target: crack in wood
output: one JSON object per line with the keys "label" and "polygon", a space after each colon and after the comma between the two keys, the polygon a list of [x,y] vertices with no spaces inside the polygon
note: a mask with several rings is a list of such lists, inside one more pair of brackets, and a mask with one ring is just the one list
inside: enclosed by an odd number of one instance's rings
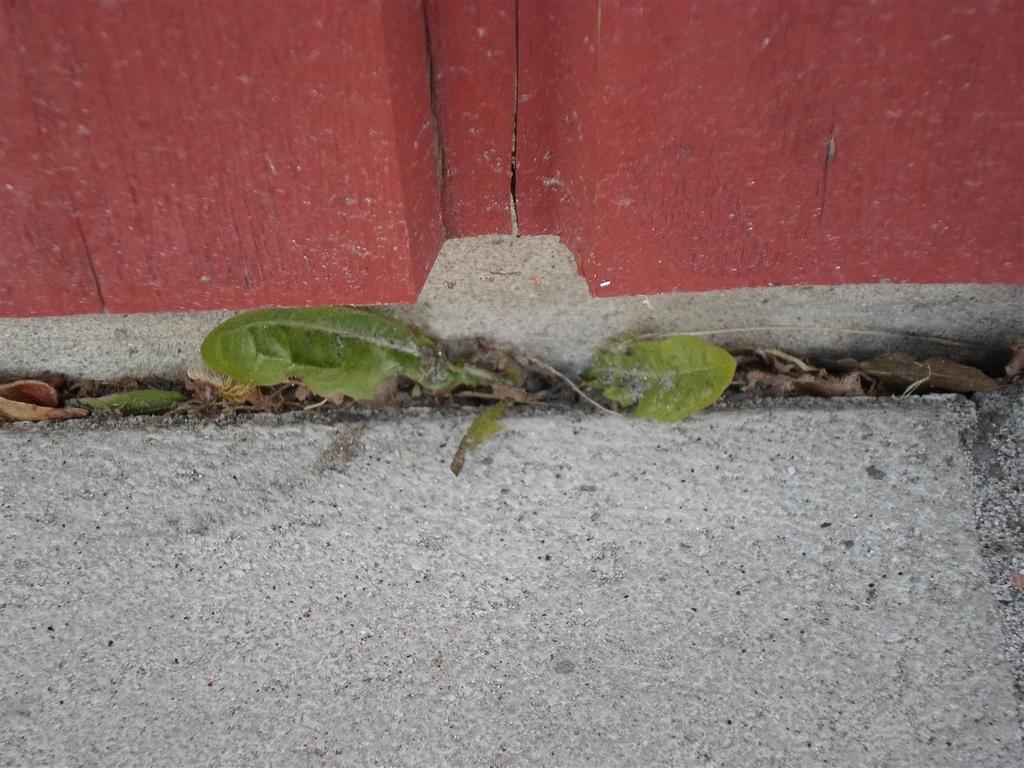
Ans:
{"label": "crack in wood", "polygon": [[519,2],[516,0],[514,4],[514,53],[515,57],[514,68],[514,100],[512,116],[512,132],[509,179],[510,185],[510,206],[511,226],[513,238],[519,236],[517,188],[517,145],[518,123],[518,109],[520,98],[519,71],[520,54],[519,35]]}
{"label": "crack in wood", "polygon": [[825,152],[823,166],[823,174],[821,202],[818,213],[818,222],[821,224],[826,205],[828,180],[830,168],[836,157],[837,153],[837,147],[834,124],[829,137],[825,143]]}
{"label": "crack in wood", "polygon": [[107,313],[108,309],[96,268],[95,267],[90,247],[78,214],[76,212],[73,217],[77,231],[81,240],[87,264],[98,300],[99,300],[102,313]]}
{"label": "crack in wood", "polygon": [[451,231],[444,202],[445,198],[447,171],[444,142],[438,108],[437,71],[435,52],[432,42],[430,29],[431,25],[428,8],[429,0],[422,0],[421,4],[423,19],[427,60],[429,97],[431,118],[434,129],[434,140],[437,171],[438,190],[442,205],[442,225],[443,235],[446,239],[450,237]]}

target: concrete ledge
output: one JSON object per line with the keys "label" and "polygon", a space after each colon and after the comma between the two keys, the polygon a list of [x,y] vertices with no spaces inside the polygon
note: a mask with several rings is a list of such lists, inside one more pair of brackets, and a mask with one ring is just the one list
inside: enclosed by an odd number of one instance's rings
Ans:
{"label": "concrete ledge", "polygon": [[[1024,334],[1024,287],[967,285],[886,285],[822,287],[787,287],[602,299],[591,298],[568,250],[554,237],[519,238],[488,236],[447,241],[416,305],[392,310],[441,338],[482,336],[541,357],[563,368],[577,371],[585,365],[595,347],[609,336],[640,327],[658,331],[687,331],[768,326],[800,326],[802,330],[749,331],[710,337],[723,345],[773,345],[801,354],[866,356],[888,351],[906,351],[923,355],[954,353],[965,360],[985,357],[985,347],[1004,349]],[[199,345],[206,333],[230,313],[195,313],[122,316],[84,316],[44,319],[0,319],[0,376],[54,370],[75,376],[95,378],[175,376],[181,365],[197,358]],[[956,338],[981,349],[961,349],[900,336],[905,333]],[[833,329],[880,332],[893,335],[866,335]]]}

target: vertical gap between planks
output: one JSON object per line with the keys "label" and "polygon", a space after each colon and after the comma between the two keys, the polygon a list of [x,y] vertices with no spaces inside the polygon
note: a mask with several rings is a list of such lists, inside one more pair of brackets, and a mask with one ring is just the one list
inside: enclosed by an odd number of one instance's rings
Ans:
{"label": "vertical gap between planks", "polygon": [[515,0],[513,6],[514,20],[514,53],[515,57],[514,70],[514,101],[512,115],[512,128],[509,177],[510,183],[510,212],[512,236],[519,237],[519,232],[516,190],[517,178],[517,144],[518,122],[518,108],[520,99],[519,84],[520,43],[519,30],[519,0]]}
{"label": "vertical gap between planks", "polygon": [[441,125],[438,114],[437,76],[434,47],[431,37],[431,21],[428,8],[430,0],[421,0],[424,27],[428,72],[428,82],[431,117],[433,124],[438,187],[441,205],[442,234],[445,239],[449,238],[451,229],[449,222],[445,198],[447,173],[444,144]]}

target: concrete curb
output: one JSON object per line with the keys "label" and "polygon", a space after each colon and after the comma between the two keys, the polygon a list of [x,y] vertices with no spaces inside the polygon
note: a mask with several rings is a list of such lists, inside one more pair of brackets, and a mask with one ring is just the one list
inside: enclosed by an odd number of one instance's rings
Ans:
{"label": "concrete curb", "polygon": [[[862,357],[894,350],[923,355],[951,355],[972,361],[989,354],[985,348],[1003,349],[1024,335],[1024,286],[940,285],[892,285],[758,288],[704,293],[597,299],[590,297],[568,250],[555,237],[503,237],[491,236],[447,241],[416,305],[390,310],[441,338],[484,337],[544,359],[563,369],[581,370],[597,345],[609,336],[642,327],[659,333],[717,329],[797,326],[803,330],[755,330],[711,336],[711,340],[730,347],[770,345],[800,354]],[[167,378],[176,376],[181,366],[198,359],[199,344],[206,333],[231,312],[96,316],[37,319],[0,319],[0,377],[55,370],[76,377],[111,379],[123,376]],[[980,348],[954,348],[901,334],[951,337]]]}

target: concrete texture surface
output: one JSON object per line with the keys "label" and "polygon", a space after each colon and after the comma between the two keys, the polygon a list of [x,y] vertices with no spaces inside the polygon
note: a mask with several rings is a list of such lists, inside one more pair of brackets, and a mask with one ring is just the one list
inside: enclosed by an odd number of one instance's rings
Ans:
{"label": "concrete texture surface", "polygon": [[[488,236],[447,241],[416,305],[392,310],[442,338],[482,336],[541,357],[567,370],[582,369],[597,345],[607,337],[640,327],[671,332],[774,327],[708,336],[726,346],[771,345],[801,354],[865,356],[894,351],[955,356],[970,360],[984,356],[988,347],[1004,349],[1016,338],[1024,337],[1024,286],[940,285],[855,285],[828,287],[779,287],[702,293],[595,299],[590,297],[569,251],[554,237],[506,237]],[[172,378],[183,364],[197,359],[200,342],[207,332],[230,313],[211,313],[81,316],[64,318],[0,320],[0,376],[52,370],[78,377],[109,379],[124,376]],[[952,337],[980,348],[960,348],[904,336],[908,334]]]}
{"label": "concrete texture surface", "polygon": [[975,527],[982,477],[971,443],[976,408],[963,397],[926,397],[903,400],[778,404],[756,409],[716,408],[675,427],[561,411],[518,415],[454,477],[446,467],[471,412],[413,412],[353,421],[261,419],[221,425],[176,420],[4,426],[0,431],[0,581],[0,765],[92,765],[437,765],[842,766],[1010,768],[1024,762],[1005,641]]}
{"label": "concrete texture surface", "polygon": [[991,587],[1003,621],[1006,655],[1013,665],[1019,718],[1024,728],[1024,384],[1014,387],[976,395],[977,411],[976,429],[970,441],[974,448],[975,472],[980,479],[976,493],[977,528],[988,568]]}

